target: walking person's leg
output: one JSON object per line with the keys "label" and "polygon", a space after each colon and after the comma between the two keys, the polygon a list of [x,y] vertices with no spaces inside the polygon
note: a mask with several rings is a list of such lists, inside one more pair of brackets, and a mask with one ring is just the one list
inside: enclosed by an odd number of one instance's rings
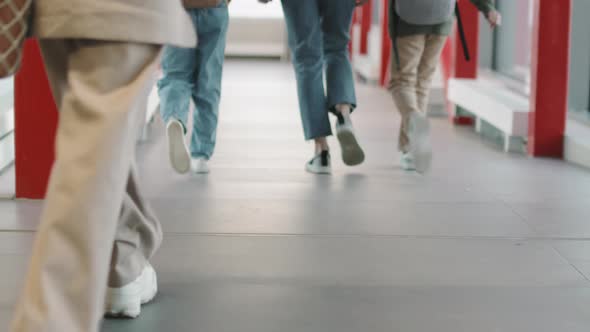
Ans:
{"label": "walking person's leg", "polygon": [[145,118],[144,111],[139,106],[148,94],[160,47],[155,45],[79,40],[55,40],[40,41],[56,100],[60,105],[60,120],[56,140],[56,158],[46,198],[45,207],[33,249],[32,257],[23,292],[17,308],[11,332],[59,331],[78,332],[97,332],[99,321],[103,314],[110,260],[117,227],[117,220],[121,207],[140,125]]}
{"label": "walking person's leg", "polygon": [[438,66],[441,53],[447,38],[446,36],[432,35],[427,35],[425,41],[425,45],[419,66],[418,66],[416,90],[418,103],[418,107],[423,114],[427,115],[428,110],[427,110],[432,83],[433,78],[436,72]]}
{"label": "walking person's leg", "polygon": [[417,170],[424,173],[430,166],[431,154],[429,143],[429,132],[427,119],[421,112],[419,103],[417,90],[418,80],[418,71],[424,51],[426,39],[426,35],[413,35],[398,38],[397,43],[399,51],[399,69],[395,62],[392,63],[391,74],[390,90],[398,110],[401,116],[401,123],[398,144],[398,148],[402,154],[402,168],[409,170]]}
{"label": "walking person's leg", "polygon": [[[158,88],[160,100],[160,110],[162,119],[166,126],[168,141],[168,147],[170,162],[175,171],[182,174],[190,171],[190,154],[185,138],[187,131],[191,94],[194,88],[194,79],[196,67],[196,52],[195,48],[182,48],[174,46],[166,46],[163,53],[161,67],[162,67],[163,77],[158,83]],[[188,11],[195,25],[196,25],[196,9],[192,9]]]}
{"label": "walking person's leg", "polygon": [[162,239],[162,230],[159,221],[142,195],[138,180],[138,175],[135,165],[133,165],[128,178],[126,191],[113,246],[110,268],[106,306],[105,312],[110,316],[119,316],[133,318],[140,314],[142,304],[149,302],[157,294],[157,280],[154,271],[149,262],[152,257],[160,246]]}
{"label": "walking person's leg", "polygon": [[307,140],[315,140],[315,157],[305,165],[307,170],[314,173],[331,173],[331,168],[329,150],[327,139],[332,134],[328,111],[327,101],[324,89],[323,73],[324,69],[323,45],[323,38],[320,13],[318,0],[281,0],[287,25],[289,40],[297,82],[299,105],[305,138]]}
{"label": "walking person's leg", "polygon": [[323,42],[326,70],[327,94],[327,103],[329,110],[337,116],[338,120],[336,124],[337,136],[341,146],[343,162],[349,166],[358,165],[364,161],[364,153],[358,142],[349,116],[356,107],[356,99],[353,72],[349,57],[348,47],[350,40],[350,31],[355,4],[355,0],[320,0],[320,10],[322,18]]}
{"label": "walking person's leg", "polygon": [[196,19],[199,44],[196,50],[196,62],[195,83],[192,94],[195,105],[195,111],[193,115],[193,129],[191,143],[192,170],[197,173],[209,173],[207,162],[212,156],[215,149],[221,91],[222,77],[227,32],[229,21],[227,3],[223,2],[219,7],[200,10]]}

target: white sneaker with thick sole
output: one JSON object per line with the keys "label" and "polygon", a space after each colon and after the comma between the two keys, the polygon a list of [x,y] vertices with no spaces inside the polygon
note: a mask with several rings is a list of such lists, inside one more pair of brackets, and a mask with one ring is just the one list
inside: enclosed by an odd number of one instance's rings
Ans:
{"label": "white sneaker with thick sole", "polygon": [[408,171],[412,171],[416,170],[416,168],[413,156],[409,153],[402,153],[401,159],[400,160],[400,164],[402,169]]}
{"label": "white sneaker with thick sole", "polygon": [[172,167],[177,173],[184,174],[190,170],[191,165],[190,154],[185,139],[184,128],[180,121],[176,120],[170,120],[167,125],[167,134],[169,149],[169,156]]}
{"label": "white sneaker with thick sole", "polygon": [[306,171],[310,173],[317,174],[331,174],[332,171],[331,166],[331,159],[329,151],[323,151],[318,154],[306,164]]}
{"label": "white sneaker with thick sole", "polygon": [[140,275],[136,280],[129,284],[120,288],[108,288],[107,292],[105,308],[105,316],[113,318],[137,318],[141,312],[141,305],[146,304],[154,299],[158,291],[157,276],[155,271],[149,262]]}
{"label": "white sneaker with thick sole", "polygon": [[199,174],[206,174],[210,172],[210,170],[208,164],[208,160],[207,160],[203,158],[193,158],[191,161],[191,168],[194,173]]}
{"label": "white sneaker with thick sole", "polygon": [[336,130],[337,138],[340,144],[342,153],[342,158],[344,163],[349,166],[353,166],[361,164],[365,158],[365,154],[357,140],[353,126],[349,119],[342,121],[338,120],[336,124]]}
{"label": "white sneaker with thick sole", "polygon": [[409,152],[413,157],[416,171],[420,173],[424,173],[430,170],[432,159],[432,151],[430,139],[430,126],[427,117],[417,112],[413,112],[410,114],[408,131],[409,141]]}

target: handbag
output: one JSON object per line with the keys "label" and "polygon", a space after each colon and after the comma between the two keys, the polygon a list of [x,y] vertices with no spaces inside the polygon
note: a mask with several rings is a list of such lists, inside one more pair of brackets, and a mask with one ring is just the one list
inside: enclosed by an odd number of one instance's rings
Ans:
{"label": "handbag", "polygon": [[0,0],[0,78],[5,78],[14,75],[20,67],[22,59],[23,47],[24,42],[28,34],[32,16],[31,13],[33,0]]}
{"label": "handbag", "polygon": [[224,0],[183,0],[183,4],[185,8],[189,9],[210,8],[216,7],[220,5]]}

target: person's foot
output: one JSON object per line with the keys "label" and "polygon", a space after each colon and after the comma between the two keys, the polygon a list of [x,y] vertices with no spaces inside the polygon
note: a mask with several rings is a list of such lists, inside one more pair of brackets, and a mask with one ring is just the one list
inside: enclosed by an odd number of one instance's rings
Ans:
{"label": "person's foot", "polygon": [[191,168],[194,173],[199,174],[206,174],[210,172],[210,170],[208,166],[208,160],[203,158],[193,158],[191,161]]}
{"label": "person's foot", "polygon": [[138,278],[129,284],[120,288],[108,288],[107,292],[105,312],[105,317],[116,318],[136,318],[140,315],[141,309],[141,305],[146,304],[152,300],[156,296],[158,289],[156,273],[152,266],[148,263]]}
{"label": "person's foot", "polygon": [[414,161],[414,157],[409,153],[402,153],[401,159],[400,160],[400,164],[402,169],[408,171],[412,171],[416,170],[415,162]]}
{"label": "person's foot", "polygon": [[306,171],[310,173],[317,174],[331,174],[331,159],[329,151],[325,150],[318,154],[313,158],[306,164]]}
{"label": "person's foot", "polygon": [[353,166],[361,164],[364,160],[365,156],[363,151],[357,140],[354,129],[352,123],[348,117],[338,116],[338,119],[336,123],[336,134],[341,147],[342,154],[342,158],[344,163],[349,166]]}
{"label": "person's foot", "polygon": [[430,140],[430,129],[428,120],[425,115],[423,115],[417,112],[411,112],[409,120],[408,134],[409,140],[409,154],[413,156],[416,170],[420,173],[425,173],[430,169],[432,160],[432,150]]}
{"label": "person's foot", "polygon": [[184,129],[183,125],[177,120],[170,120],[167,125],[167,131],[169,155],[170,161],[172,166],[175,171],[181,174],[187,173],[190,169],[191,163],[189,151],[185,140]]}

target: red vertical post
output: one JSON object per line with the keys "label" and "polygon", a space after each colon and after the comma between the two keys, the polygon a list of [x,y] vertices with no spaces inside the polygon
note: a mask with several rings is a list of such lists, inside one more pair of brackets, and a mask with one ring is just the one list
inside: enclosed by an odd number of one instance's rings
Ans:
{"label": "red vertical post", "polygon": [[368,38],[369,32],[371,28],[372,22],[372,0],[370,0],[360,8],[362,16],[361,21],[361,33],[360,50],[360,54],[368,54]]}
{"label": "red vertical post", "polygon": [[57,111],[51,91],[38,45],[35,40],[28,40],[25,44],[23,61],[21,69],[15,78],[15,151],[16,189],[16,198],[40,199],[44,198],[54,158],[54,140],[57,127]]}
{"label": "red vertical post", "polygon": [[[448,83],[448,79],[455,78],[476,79],[478,74],[479,44],[479,20],[480,14],[477,8],[468,1],[460,0],[458,4],[460,10],[470,56],[470,61],[465,60],[463,48],[459,35],[458,29],[456,25],[453,33],[443,51],[441,59],[446,90]],[[447,109],[451,120],[456,124],[463,124],[468,125],[473,123],[473,119],[457,114],[455,105],[447,102]]]}
{"label": "red vertical post", "polygon": [[460,9],[462,21],[464,26],[465,33],[471,57],[470,61],[466,60],[463,54],[463,48],[458,33],[458,29],[456,29],[454,41],[455,41],[455,77],[460,78],[468,78],[473,79],[477,78],[478,61],[479,51],[479,16],[480,14],[477,8],[467,1],[459,1],[458,5]]}
{"label": "red vertical post", "polygon": [[531,111],[529,121],[529,153],[534,156],[563,158],[563,144],[568,105],[568,90],[572,0],[534,0],[534,16],[531,67],[531,92],[530,97]]}
{"label": "red vertical post", "polygon": [[389,35],[389,0],[382,0],[381,25],[382,39],[381,62],[380,83],[383,87],[387,84],[389,73],[389,68],[391,59],[392,47],[391,41]]}

